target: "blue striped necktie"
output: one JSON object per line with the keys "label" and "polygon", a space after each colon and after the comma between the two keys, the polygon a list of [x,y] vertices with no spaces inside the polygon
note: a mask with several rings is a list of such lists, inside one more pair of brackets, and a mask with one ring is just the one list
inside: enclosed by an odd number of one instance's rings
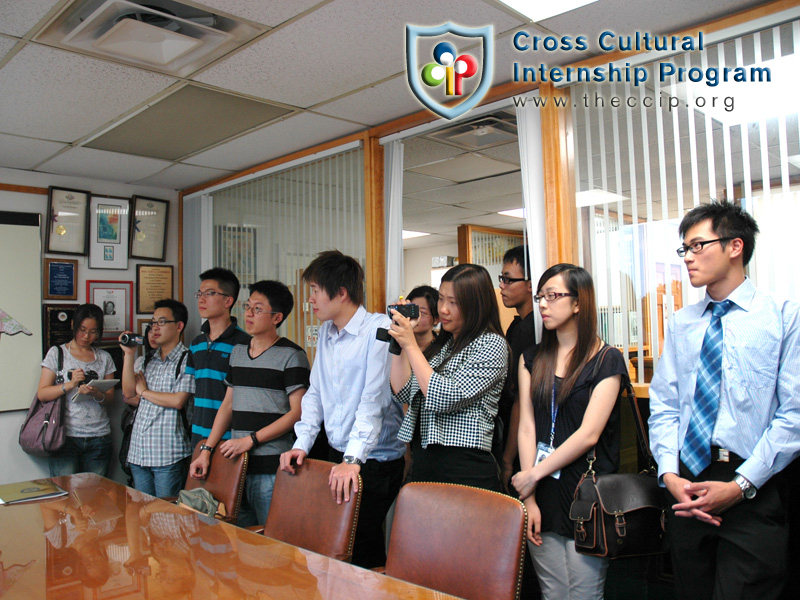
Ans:
{"label": "blue striped necktie", "polygon": [[732,305],[730,299],[725,301],[712,303],[712,317],[704,337],[700,357],[700,363],[697,376],[691,418],[681,453],[681,460],[693,474],[697,475],[711,463],[711,437],[716,420],[720,394],[723,340],[723,330],[721,317],[726,314]]}

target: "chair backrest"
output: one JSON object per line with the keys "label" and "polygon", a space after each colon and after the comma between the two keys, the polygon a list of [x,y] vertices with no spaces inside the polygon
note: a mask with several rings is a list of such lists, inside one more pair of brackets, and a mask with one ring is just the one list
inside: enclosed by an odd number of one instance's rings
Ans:
{"label": "chair backrest", "polygon": [[[212,454],[208,473],[206,479],[202,480],[196,479],[189,475],[186,482],[185,489],[204,488],[208,490],[214,498],[224,504],[227,514],[224,520],[230,522],[235,522],[238,516],[243,493],[248,461],[248,453],[245,452],[234,459],[229,459],[216,451]],[[200,446],[208,441],[203,438],[197,445],[193,453],[192,460],[196,459],[200,453]]]}
{"label": "chair backrest", "polygon": [[359,489],[349,502],[338,504],[332,499],[329,476],[334,463],[306,458],[296,469],[295,475],[279,470],[277,474],[271,502],[263,535],[339,560],[349,561],[352,555],[353,543],[361,501],[362,483],[359,475]]}
{"label": "chair backrest", "polygon": [[402,488],[399,495],[392,527],[385,571],[387,575],[449,594],[464,598],[501,600],[518,598],[521,582],[527,519],[527,511],[522,503],[511,497],[481,489],[458,485],[433,483],[409,483]]}

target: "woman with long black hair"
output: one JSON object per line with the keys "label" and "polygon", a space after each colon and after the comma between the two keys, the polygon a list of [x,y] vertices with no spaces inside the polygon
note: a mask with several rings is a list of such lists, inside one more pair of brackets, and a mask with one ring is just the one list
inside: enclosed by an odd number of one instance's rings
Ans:
{"label": "woman with long black hair", "polygon": [[496,298],[490,276],[484,267],[472,264],[462,264],[449,270],[443,277],[439,292],[438,311],[442,331],[432,345],[429,360],[420,348],[414,334],[414,322],[393,311],[393,323],[390,332],[402,348],[401,355],[393,357],[390,377],[392,390],[397,401],[410,404],[398,436],[402,441],[411,442],[413,463],[407,480],[466,484],[500,492],[497,463],[491,453],[492,442],[499,397],[506,377],[510,349],[502,335]]}
{"label": "woman with long black hair", "polygon": [[628,376],[624,358],[616,348],[609,347],[598,337],[595,296],[592,277],[584,268],[562,263],[549,268],[540,278],[536,296],[543,322],[542,342],[525,352],[520,360],[519,377],[520,403],[519,453],[522,470],[511,480],[529,511],[528,533],[529,547],[545,600],[602,598],[608,559],[577,554],[575,550],[569,510],[578,481],[587,468],[587,455],[594,447],[596,456],[593,469],[600,474],[617,472],[619,464],[620,420],[618,400],[622,378]]}

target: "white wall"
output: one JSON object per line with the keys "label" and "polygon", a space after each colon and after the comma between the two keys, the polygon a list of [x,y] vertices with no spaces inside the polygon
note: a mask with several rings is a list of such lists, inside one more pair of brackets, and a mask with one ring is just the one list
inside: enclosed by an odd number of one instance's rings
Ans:
{"label": "white wall", "polygon": [[[14,185],[45,188],[51,185],[91,191],[95,194],[128,197],[135,195],[152,197],[171,201],[168,223],[166,264],[176,267],[174,282],[180,281],[180,275],[177,271],[178,257],[178,195],[176,191],[144,186],[129,185],[105,181],[0,168],[0,183]],[[33,458],[22,452],[18,444],[18,434],[26,411],[0,412],[0,456],[4,457],[0,465],[0,484],[49,475],[46,459]],[[148,261],[130,260],[128,270],[88,269],[88,257],[69,256],[78,261],[78,303],[85,302],[86,279],[128,281],[133,282],[135,295],[136,264]],[[38,213],[42,215],[42,249],[45,243],[44,216],[47,210],[48,195],[18,193],[0,190],[0,210],[4,211]],[[17,381],[0,381],[0,394],[18,394],[24,396],[27,405],[33,399],[38,382],[38,373],[34,370]],[[121,435],[119,424],[122,404],[118,392],[116,402],[109,408],[115,445],[112,460],[111,476],[121,482],[125,481],[117,460],[119,439]],[[14,294],[14,286],[9,282],[0,282],[0,307],[5,294]],[[199,316],[191,303],[189,309],[190,320]],[[134,327],[137,318],[150,316],[134,314]],[[64,255],[49,255],[56,258]],[[1,261],[10,257],[0,257]]]}
{"label": "white wall", "polygon": [[[435,256],[458,256],[458,243],[452,243],[447,245],[408,249],[404,251],[404,293],[408,293],[415,287],[419,285],[430,285],[431,281],[431,259]],[[387,299],[387,301],[392,301],[395,299]]]}

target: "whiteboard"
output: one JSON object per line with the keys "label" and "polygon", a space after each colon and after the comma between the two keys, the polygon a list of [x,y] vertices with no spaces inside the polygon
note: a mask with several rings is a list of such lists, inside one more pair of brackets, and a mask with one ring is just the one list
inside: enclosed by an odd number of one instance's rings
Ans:
{"label": "whiteboard", "polygon": [[[24,409],[29,407],[33,396],[27,391],[36,389],[41,372],[43,334],[42,329],[42,269],[41,236],[38,214],[34,214],[36,226],[11,224],[12,219],[0,218],[0,308],[22,324],[32,335],[21,333],[12,336],[5,334],[0,335],[0,381],[5,382],[0,388],[0,411]],[[27,213],[6,213],[2,216],[14,215],[32,217]]]}

